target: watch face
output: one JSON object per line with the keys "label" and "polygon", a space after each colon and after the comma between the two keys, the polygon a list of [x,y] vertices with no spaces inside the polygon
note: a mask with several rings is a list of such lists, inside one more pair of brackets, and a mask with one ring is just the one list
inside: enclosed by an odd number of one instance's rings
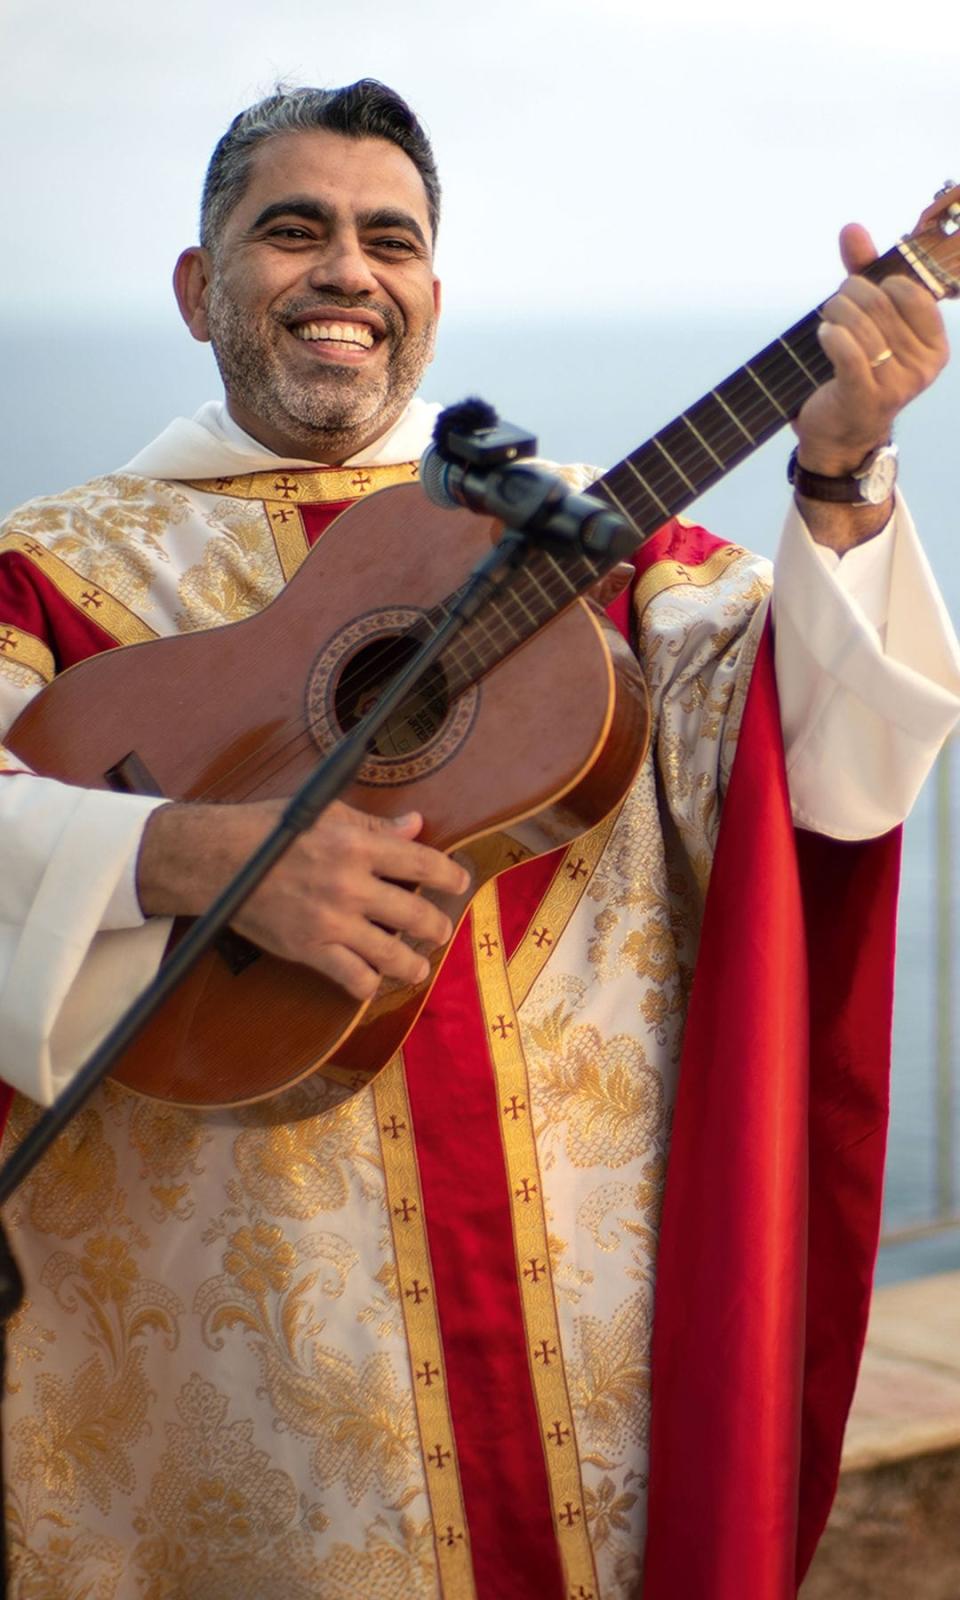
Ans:
{"label": "watch face", "polygon": [[862,499],[871,504],[880,505],[892,494],[897,476],[897,451],[895,446],[887,446],[878,451],[876,457],[860,481],[860,491]]}

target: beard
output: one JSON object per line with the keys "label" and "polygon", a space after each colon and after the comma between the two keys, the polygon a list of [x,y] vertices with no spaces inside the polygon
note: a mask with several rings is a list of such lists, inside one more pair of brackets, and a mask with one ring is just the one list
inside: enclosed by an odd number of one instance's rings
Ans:
{"label": "beard", "polygon": [[284,360],[283,345],[292,319],[315,308],[316,300],[293,300],[260,319],[241,307],[230,296],[219,279],[210,288],[207,310],[211,343],[227,396],[243,405],[246,413],[298,443],[305,458],[345,458],[388,429],[397,419],[418,388],[433,351],[435,320],[411,337],[395,307],[345,295],[324,294],[323,306],[342,311],[361,308],[377,313],[386,328],[387,363],[371,373],[351,366],[319,365],[309,375],[297,372]]}

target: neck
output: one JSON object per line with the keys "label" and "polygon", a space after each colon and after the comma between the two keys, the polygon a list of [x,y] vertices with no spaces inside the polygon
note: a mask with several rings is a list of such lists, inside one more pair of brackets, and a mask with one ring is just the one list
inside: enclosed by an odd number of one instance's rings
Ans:
{"label": "neck", "polygon": [[275,426],[268,420],[253,414],[228,394],[225,398],[227,411],[233,421],[258,443],[282,458],[309,461],[320,465],[339,466],[375,443],[394,426],[404,409],[378,416],[370,427],[329,431],[316,428],[297,429],[291,426]]}

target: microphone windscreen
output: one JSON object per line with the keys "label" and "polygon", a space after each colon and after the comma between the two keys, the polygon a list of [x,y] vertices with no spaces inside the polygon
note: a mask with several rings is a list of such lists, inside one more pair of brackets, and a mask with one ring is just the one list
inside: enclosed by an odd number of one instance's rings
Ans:
{"label": "microphone windscreen", "polygon": [[499,421],[496,411],[485,401],[477,397],[470,397],[446,408],[438,415],[433,432],[434,443],[441,453],[447,453],[447,443],[451,433],[468,434],[496,426]]}

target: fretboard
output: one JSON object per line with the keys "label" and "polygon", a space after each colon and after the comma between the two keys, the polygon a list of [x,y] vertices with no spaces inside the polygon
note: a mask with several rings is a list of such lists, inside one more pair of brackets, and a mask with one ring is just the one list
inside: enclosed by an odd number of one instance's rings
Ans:
{"label": "fretboard", "polygon": [[[833,369],[816,336],[822,313],[817,307],[591,485],[588,493],[603,497],[632,523],[645,540],[690,504],[795,417],[810,395],[831,378]],[[510,587],[469,624],[443,660],[450,690],[455,694],[472,683],[585,591],[611,563],[569,554],[559,559],[545,551],[536,551]],[[866,269],[865,275],[876,282],[894,273],[910,274],[911,267],[897,246]]]}
{"label": "fretboard", "polygon": [[[821,317],[819,307],[799,321],[609,471],[589,491],[604,497],[647,537],[710,488],[797,415],[807,398],[832,376],[832,368],[816,336]],[[910,266],[896,247],[868,267],[864,275],[876,282],[894,273],[910,273]]]}

